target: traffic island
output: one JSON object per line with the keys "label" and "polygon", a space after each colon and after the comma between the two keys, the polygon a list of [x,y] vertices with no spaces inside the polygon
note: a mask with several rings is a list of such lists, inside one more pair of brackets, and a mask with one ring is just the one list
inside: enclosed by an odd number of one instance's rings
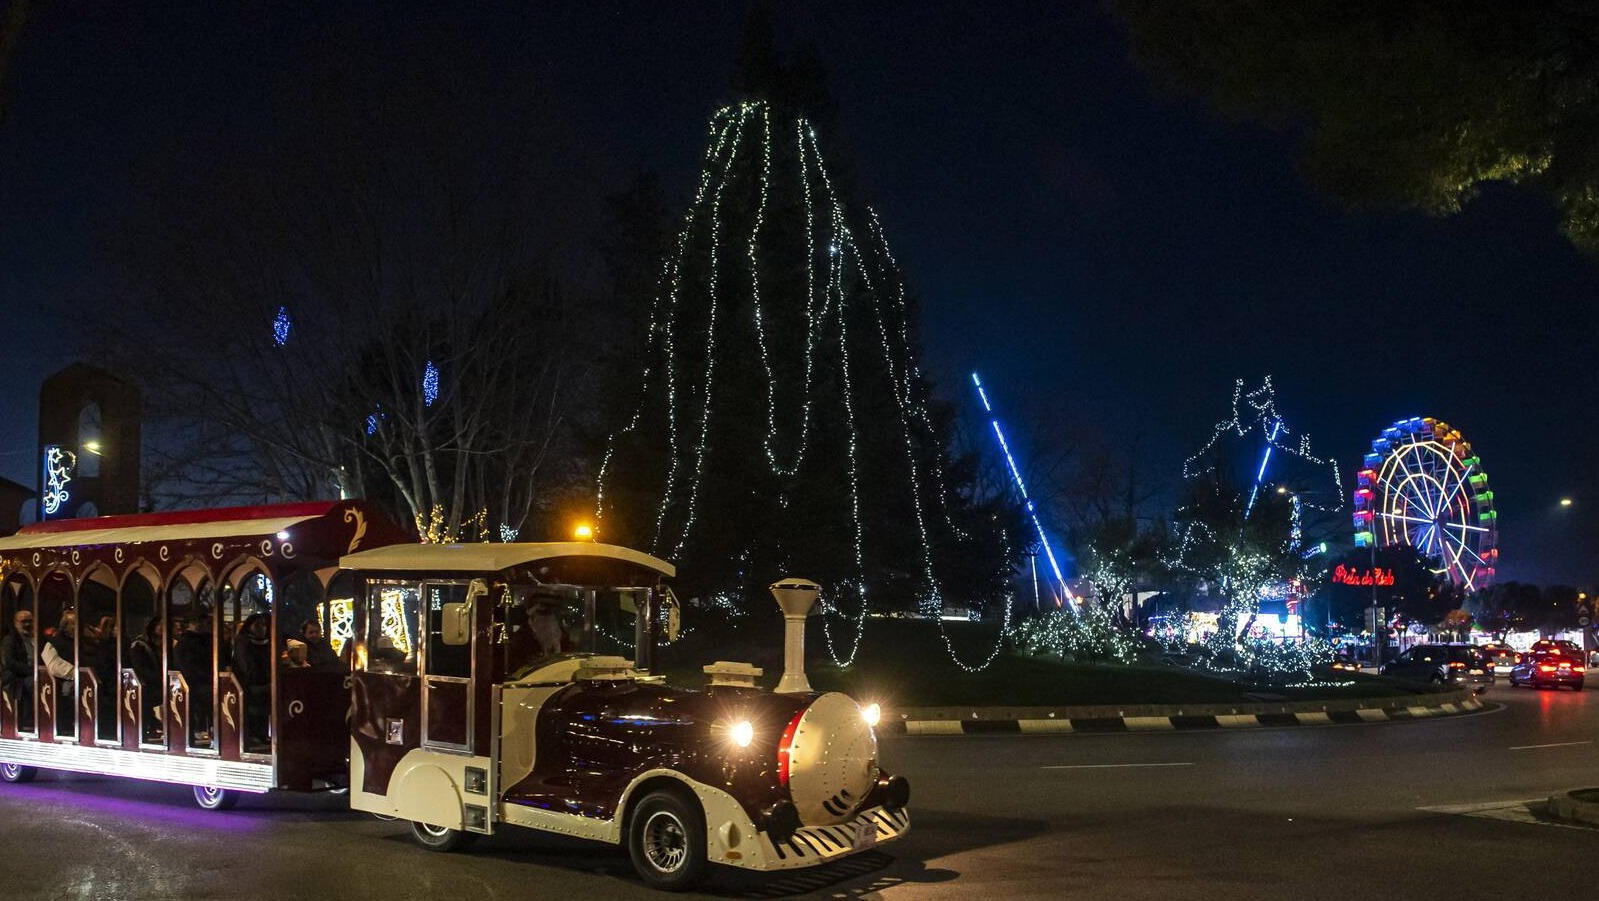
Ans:
{"label": "traffic island", "polygon": [[1465,714],[1481,710],[1485,705],[1474,690],[1467,689],[1424,696],[1308,701],[1265,701],[1254,703],[1159,705],[1119,705],[1040,707],[910,707],[885,710],[881,730],[910,735],[966,735],[1131,732],[1298,726],[1384,722]]}
{"label": "traffic island", "polygon": [[1599,788],[1584,788],[1549,795],[1545,812],[1551,818],[1564,821],[1592,826],[1599,826]]}

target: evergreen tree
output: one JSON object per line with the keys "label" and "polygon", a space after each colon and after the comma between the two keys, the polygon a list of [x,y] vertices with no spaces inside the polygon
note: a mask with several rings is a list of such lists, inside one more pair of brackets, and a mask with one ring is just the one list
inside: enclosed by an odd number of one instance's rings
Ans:
{"label": "evergreen tree", "polygon": [[[1001,597],[1021,538],[1008,505],[975,497],[973,461],[950,458],[950,412],[936,404],[918,363],[917,310],[873,212],[854,202],[847,182],[823,155],[811,108],[830,106],[819,68],[810,57],[785,65],[772,48],[769,29],[754,17],[733,83],[741,98],[714,115],[698,190],[655,278],[635,401],[608,440],[599,478],[599,515],[605,540],[645,547],[678,563],[680,592],[746,602],[778,576],[816,578],[832,603],[859,609],[939,611],[945,603],[980,607]],[[649,241],[633,239],[626,254],[612,261],[619,291],[636,277]],[[612,228],[612,236],[647,235],[648,210],[622,204],[612,209],[632,223]]]}

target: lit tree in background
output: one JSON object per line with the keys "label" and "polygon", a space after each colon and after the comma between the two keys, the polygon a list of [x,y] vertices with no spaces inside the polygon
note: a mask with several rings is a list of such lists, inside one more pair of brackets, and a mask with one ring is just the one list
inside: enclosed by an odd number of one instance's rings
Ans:
{"label": "lit tree in background", "polygon": [[[598,517],[603,538],[650,549],[680,564],[679,591],[739,606],[779,575],[802,575],[822,582],[830,608],[859,618],[868,610],[916,610],[934,616],[946,606],[975,609],[1003,600],[1016,553],[1005,541],[1005,525],[1017,536],[1014,511],[1000,501],[979,501],[972,491],[974,464],[949,455],[950,416],[934,402],[919,366],[915,308],[875,213],[851,200],[845,178],[825,158],[817,127],[801,110],[827,105],[812,65],[780,66],[758,32],[741,57],[739,85],[747,98],[713,115],[699,183],[652,290],[645,351],[632,406],[607,443],[598,480]],[[648,230],[633,230],[635,242],[648,246]]]}
{"label": "lit tree in background", "polygon": [[240,162],[148,180],[150,210],[134,208],[111,236],[120,291],[84,319],[98,339],[99,358],[144,386],[150,414],[145,503],[154,509],[349,496],[372,498],[428,540],[544,538],[569,485],[582,484],[568,441],[570,416],[589,404],[590,369],[572,299],[562,292],[527,234],[543,210],[521,175],[531,170],[529,159],[497,160],[472,129],[459,128],[456,99],[429,94],[438,85],[418,84],[405,96],[331,81],[268,143],[252,132],[248,145],[215,157]]}

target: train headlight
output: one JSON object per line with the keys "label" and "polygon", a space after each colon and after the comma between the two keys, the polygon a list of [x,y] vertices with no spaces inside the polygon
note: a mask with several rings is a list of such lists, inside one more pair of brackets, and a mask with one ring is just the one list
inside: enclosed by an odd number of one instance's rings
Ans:
{"label": "train headlight", "polygon": [[734,745],[741,748],[747,747],[752,743],[754,736],[754,726],[749,720],[740,720],[730,725],[728,729],[728,736]]}
{"label": "train headlight", "polygon": [[874,702],[866,705],[862,710],[862,716],[867,725],[874,728],[879,722],[881,718],[881,709],[878,703]]}

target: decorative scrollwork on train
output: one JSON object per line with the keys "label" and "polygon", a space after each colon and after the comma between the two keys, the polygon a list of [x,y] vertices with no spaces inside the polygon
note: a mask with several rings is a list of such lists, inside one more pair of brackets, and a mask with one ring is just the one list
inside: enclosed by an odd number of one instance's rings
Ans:
{"label": "decorative scrollwork on train", "polygon": [[287,559],[291,559],[294,557],[295,553],[294,545],[290,542],[283,542],[280,546],[280,551],[283,557]]}
{"label": "decorative scrollwork on train", "polygon": [[82,697],[80,705],[85,716],[92,716],[94,712],[95,708],[94,704],[95,690],[94,686],[87,686],[82,693]]}
{"label": "decorative scrollwork on train", "polygon": [[177,726],[181,729],[184,725],[181,705],[184,697],[184,692],[179,680],[174,680],[171,687],[171,698],[169,704],[170,711]]}
{"label": "decorative scrollwork on train", "polygon": [[15,710],[9,693],[5,692],[0,692],[0,703],[3,703],[4,708],[8,714],[13,714]]}
{"label": "decorative scrollwork on train", "polygon": [[291,720],[296,717],[304,711],[304,704],[302,700],[296,699],[290,703],[288,708],[289,716]]}
{"label": "decorative scrollwork on train", "polygon": [[168,561],[170,558],[170,550],[165,544],[159,548],[158,555],[159,559],[164,562]]}
{"label": "decorative scrollwork on train", "polygon": [[260,551],[262,555],[268,557],[272,556],[274,550],[271,539],[263,539],[260,544]]}
{"label": "decorative scrollwork on train", "polygon": [[70,554],[71,561],[75,566],[81,562],[81,551],[75,547]]}
{"label": "decorative scrollwork on train", "polygon": [[229,727],[236,730],[237,726],[233,713],[233,708],[237,702],[237,696],[236,692],[230,690],[224,695],[222,711],[223,717]]}
{"label": "decorative scrollwork on train", "polygon": [[32,556],[32,563],[36,566],[40,564],[42,558],[40,552],[35,552]]}
{"label": "decorative scrollwork on train", "polygon": [[124,549],[118,546],[113,553],[114,561],[120,564],[120,563],[124,562]]}
{"label": "decorative scrollwork on train", "polygon": [[45,719],[54,720],[54,706],[53,699],[54,695],[53,680],[48,680],[40,687],[41,705],[41,716]]}
{"label": "decorative scrollwork on train", "polygon": [[134,706],[137,693],[137,689],[133,687],[128,687],[124,693],[124,711],[130,721],[137,721],[137,716]]}
{"label": "decorative scrollwork on train", "polygon": [[211,552],[213,559],[220,560],[224,553],[224,545],[220,542],[214,542],[211,548]]}
{"label": "decorative scrollwork on train", "polygon": [[343,517],[345,521],[354,523],[354,530],[349,544],[346,553],[353,553],[359,545],[367,530],[367,524],[363,513],[359,509],[351,508],[344,511]]}

